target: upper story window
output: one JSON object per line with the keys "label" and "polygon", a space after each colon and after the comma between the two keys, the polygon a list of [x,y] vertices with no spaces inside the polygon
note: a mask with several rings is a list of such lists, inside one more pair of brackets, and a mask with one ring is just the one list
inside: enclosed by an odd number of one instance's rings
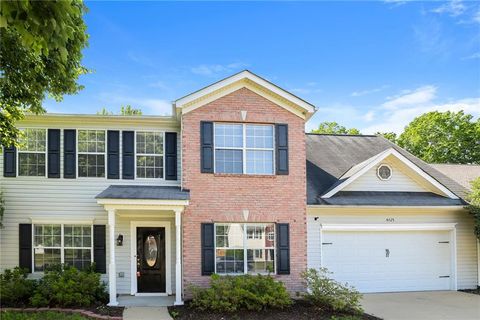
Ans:
{"label": "upper story window", "polygon": [[46,129],[38,129],[28,128],[23,131],[23,136],[20,142],[21,146],[18,151],[19,176],[46,176]]}
{"label": "upper story window", "polygon": [[78,173],[79,177],[105,177],[105,154],[106,136],[104,130],[78,130]]}
{"label": "upper story window", "polygon": [[274,125],[215,123],[214,137],[215,153],[215,173],[250,174],[265,174],[270,175],[274,173]]}
{"label": "upper story window", "polygon": [[163,132],[152,132],[138,131],[136,134],[136,174],[137,178],[163,178],[164,174],[164,136]]}

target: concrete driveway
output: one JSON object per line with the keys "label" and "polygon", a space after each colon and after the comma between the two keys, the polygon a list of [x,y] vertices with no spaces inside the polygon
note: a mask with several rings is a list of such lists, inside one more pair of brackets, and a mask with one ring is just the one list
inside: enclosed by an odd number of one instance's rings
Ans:
{"label": "concrete driveway", "polygon": [[392,293],[386,293],[364,294],[362,304],[366,313],[388,320],[418,320],[480,320],[480,295],[466,293],[453,291],[432,291],[430,292],[414,292]]}

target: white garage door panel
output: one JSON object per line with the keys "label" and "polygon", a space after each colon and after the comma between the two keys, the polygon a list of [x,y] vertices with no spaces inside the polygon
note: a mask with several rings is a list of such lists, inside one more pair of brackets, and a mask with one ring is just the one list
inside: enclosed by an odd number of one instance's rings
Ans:
{"label": "white garage door panel", "polygon": [[322,236],[322,266],[327,268],[332,272],[335,279],[352,285],[362,292],[383,292],[429,290],[449,290],[451,286],[451,278],[444,278],[445,276],[454,277],[451,273],[451,262],[450,231],[323,231]]}

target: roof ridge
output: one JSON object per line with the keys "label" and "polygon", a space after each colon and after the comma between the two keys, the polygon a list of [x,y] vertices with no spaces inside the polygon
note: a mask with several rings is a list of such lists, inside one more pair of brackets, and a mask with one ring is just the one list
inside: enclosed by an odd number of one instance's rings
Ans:
{"label": "roof ridge", "polygon": [[378,137],[378,135],[372,134],[347,134],[329,133],[319,133],[305,132],[306,135],[310,135],[329,136],[339,136],[358,137]]}

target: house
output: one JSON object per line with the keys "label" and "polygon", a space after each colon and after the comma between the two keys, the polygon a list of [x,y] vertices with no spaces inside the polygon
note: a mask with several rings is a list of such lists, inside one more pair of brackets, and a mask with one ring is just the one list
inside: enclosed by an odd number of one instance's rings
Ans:
{"label": "house", "polygon": [[468,190],[471,190],[471,183],[476,179],[480,177],[480,165],[462,164],[431,164],[431,166],[442,173]]}
{"label": "house", "polygon": [[18,125],[25,131],[25,144],[19,149],[5,148],[0,160],[1,188],[6,205],[0,241],[1,270],[19,265],[38,277],[51,263],[67,263],[81,268],[93,262],[108,284],[111,305],[118,304],[117,295],[175,295],[175,304],[182,304],[187,285],[207,285],[211,274],[273,273],[293,293],[303,289],[300,273],[308,267],[326,267],[333,271],[335,278],[352,283],[364,292],[416,290],[452,290],[475,287],[478,283],[478,254],[472,219],[464,208],[464,188],[431,167],[381,137],[320,135],[304,134],[305,123],[317,111],[313,105],[248,71],[243,71],[177,100],[172,105],[172,116],[121,116],[52,114],[29,116]]}

